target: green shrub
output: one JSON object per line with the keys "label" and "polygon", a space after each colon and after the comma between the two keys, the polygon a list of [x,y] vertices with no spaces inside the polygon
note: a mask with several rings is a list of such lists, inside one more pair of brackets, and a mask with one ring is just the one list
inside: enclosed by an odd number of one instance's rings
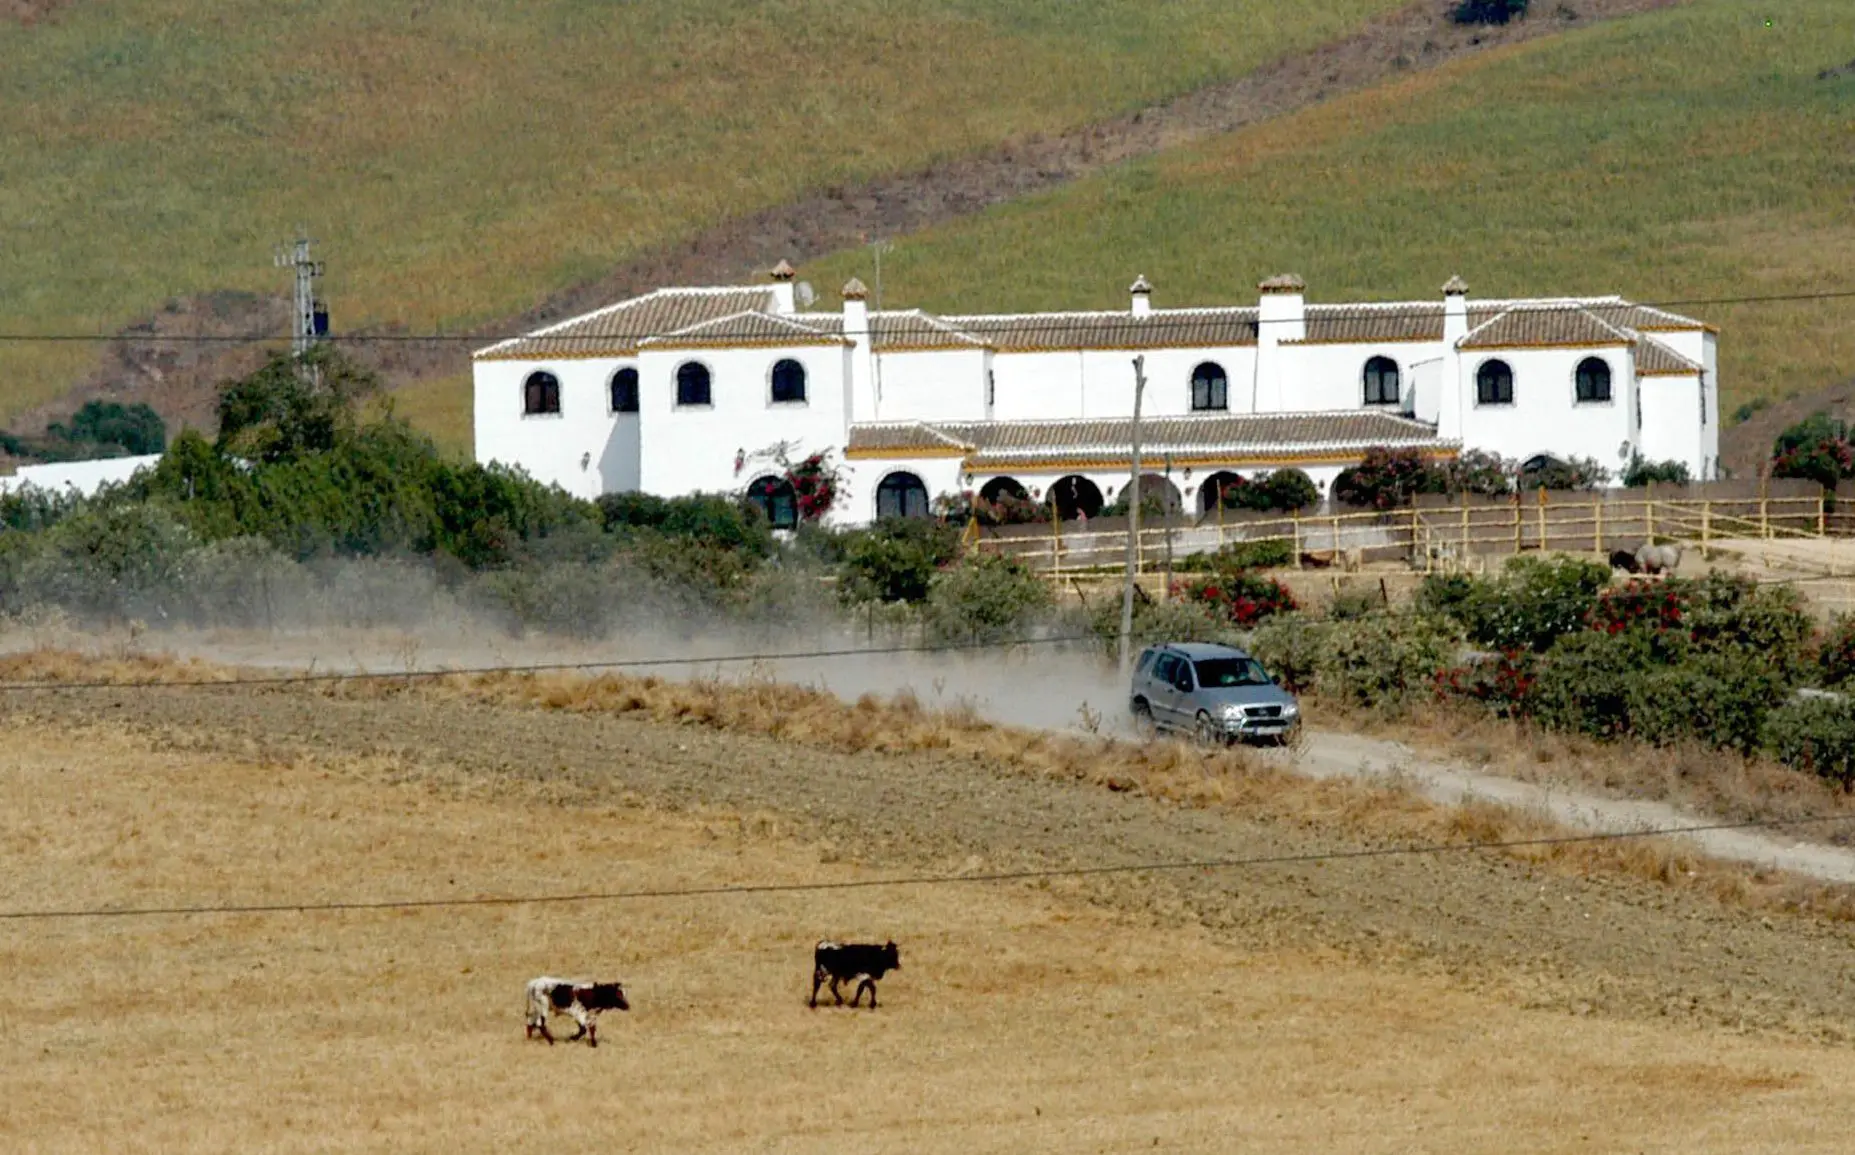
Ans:
{"label": "green shrub", "polygon": [[1328,650],[1329,623],[1314,622],[1301,615],[1282,615],[1263,622],[1251,633],[1247,648],[1281,685],[1295,692],[1303,692],[1315,687],[1320,666]]}
{"label": "green shrub", "polygon": [[1772,754],[1790,768],[1818,775],[1847,789],[1855,786],[1855,701],[1830,698],[1809,698],[1793,701],[1772,711],[1766,720],[1765,743]]}
{"label": "green shrub", "polygon": [[1377,586],[1361,583],[1348,583],[1334,593],[1328,604],[1328,618],[1336,620],[1347,620],[1359,618],[1388,609],[1383,590]]}
{"label": "green shrub", "polygon": [[1736,408],[1730,416],[1728,424],[1739,424],[1749,420],[1759,412],[1770,406],[1771,400],[1766,397],[1758,397],[1746,401]]}
{"label": "green shrub", "polygon": [[1749,754],[1760,747],[1768,713],[1783,698],[1783,685],[1769,670],[1736,656],[1706,655],[1681,664],[1648,668],[1635,682],[1629,706],[1629,732],[1644,741],[1663,746],[1692,741]]}
{"label": "green shrub", "polygon": [[[1161,642],[1212,642],[1233,644],[1239,639],[1228,623],[1218,619],[1203,604],[1174,599],[1162,602],[1136,597],[1129,639],[1134,649]],[[1119,598],[1104,598],[1092,607],[1089,616],[1089,628],[1101,641],[1107,654],[1112,656],[1117,652],[1122,603]]]}
{"label": "green shrub", "polygon": [[1495,454],[1483,450],[1469,449],[1461,452],[1456,459],[1438,465],[1442,480],[1442,491],[1452,494],[1472,494],[1486,496],[1504,496],[1513,492],[1513,478],[1516,472],[1514,464]]}
{"label": "green shrub", "polygon": [[1586,631],[1563,637],[1545,658],[1533,687],[1533,709],[1538,722],[1550,728],[1609,740],[1629,734],[1636,683],[1661,664],[1648,639],[1640,630],[1613,634]]}
{"label": "green shrub", "polygon": [[1817,678],[1823,687],[1831,690],[1855,688],[1855,614],[1841,614],[1834,619],[1820,643],[1816,655]]}
{"label": "green shrub", "polygon": [[1294,560],[1292,544],[1286,539],[1271,538],[1252,541],[1242,541],[1229,543],[1212,552],[1195,553],[1182,558],[1174,567],[1176,571],[1188,573],[1207,572],[1221,572],[1284,567],[1292,564]]}
{"label": "green shrub", "polygon": [[1015,560],[997,554],[976,554],[935,575],[927,598],[925,620],[930,638],[940,643],[985,643],[1024,639],[1038,618],[1050,610],[1053,600],[1047,582]]}
{"label": "green shrub", "polygon": [[1809,664],[1814,625],[1801,594],[1792,586],[1762,585],[1747,577],[1716,571],[1692,583],[1683,583],[1691,605],[1688,621],[1691,640],[1697,652],[1739,657],[1790,685],[1802,678]]}
{"label": "green shrub", "polygon": [[1284,468],[1253,478],[1239,478],[1225,484],[1219,491],[1218,498],[1223,508],[1252,510],[1262,512],[1290,512],[1319,504],[1320,490],[1305,472],[1296,468]]}
{"label": "green shrub", "polygon": [[1414,695],[1431,689],[1438,672],[1451,665],[1460,641],[1434,619],[1384,612],[1352,620],[1329,623],[1316,664],[1316,685],[1321,694],[1343,699],[1359,706],[1391,710],[1402,708]]}
{"label": "green shrub", "polygon": [[1471,585],[1465,598],[1453,611],[1474,642],[1496,650],[1524,648],[1543,653],[1558,638],[1584,629],[1600,595],[1610,582],[1610,571],[1605,565],[1575,558],[1516,557],[1508,561],[1499,580]]}
{"label": "green shrub", "polygon": [[1778,478],[1795,478],[1815,481],[1826,488],[1834,488],[1841,479],[1855,477],[1855,446],[1851,445],[1848,423],[1819,412],[1785,429],[1774,441],[1771,476]]}
{"label": "green shrub", "polygon": [[651,531],[666,537],[688,539],[705,546],[745,553],[756,558],[768,557],[773,551],[774,539],[769,525],[756,507],[727,496],[702,494],[667,499],[639,492],[604,494],[596,502],[605,529],[621,539],[638,531]]}
{"label": "green shrub", "polygon": [[850,604],[872,601],[895,602],[919,602],[927,599],[935,574],[959,555],[959,531],[947,523],[926,519],[893,518],[880,521],[865,530],[848,532],[841,536],[844,558],[840,571],[840,594]]}
{"label": "green shrub", "polygon": [[1654,462],[1644,460],[1639,454],[1632,453],[1631,459],[1622,476],[1623,486],[1631,488],[1641,488],[1653,483],[1687,485],[1691,479],[1686,463],[1673,460]]}
{"label": "green shrub", "polygon": [[52,422],[48,428],[48,435],[78,445],[93,445],[117,448],[129,455],[160,454],[166,447],[166,431],[164,422],[152,408],[142,403],[125,406],[120,403],[93,400],[87,402],[65,423]]}
{"label": "green shrub", "polygon": [[74,614],[107,619],[138,618],[152,622],[176,620],[184,615],[186,562],[196,543],[190,531],[161,508],[149,504],[123,504],[108,508],[88,509],[47,530],[29,553],[19,560],[16,595],[24,602],[60,606]]}
{"label": "green shrub", "polygon": [[184,572],[188,616],[201,627],[240,628],[275,628],[299,623],[312,597],[311,573],[278,551],[269,541],[254,536],[213,541],[191,552],[185,559]]}
{"label": "green shrub", "polygon": [[1444,474],[1415,449],[1394,450],[1382,447],[1374,447],[1366,451],[1360,464],[1343,470],[1332,483],[1331,491],[1336,500],[1351,506],[1386,510],[1407,505],[1416,494],[1443,492],[1446,484]]}
{"label": "green shrub", "polygon": [[1435,677],[1435,688],[1438,698],[1444,701],[1472,703],[1492,711],[1501,717],[1516,718],[1531,715],[1534,710],[1533,692],[1538,673],[1539,659],[1529,651],[1517,650],[1473,660],[1463,665],[1442,669]]}
{"label": "green shrub", "polygon": [[1594,459],[1582,457],[1572,457],[1565,460],[1546,458],[1530,468],[1522,470],[1518,479],[1518,487],[1525,493],[1541,489],[1557,491],[1588,491],[1602,486],[1610,479],[1610,471]]}

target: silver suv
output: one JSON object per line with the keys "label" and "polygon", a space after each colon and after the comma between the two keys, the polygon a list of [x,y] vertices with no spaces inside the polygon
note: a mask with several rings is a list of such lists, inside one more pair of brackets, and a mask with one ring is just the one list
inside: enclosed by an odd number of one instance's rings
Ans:
{"label": "silver suv", "polygon": [[1243,650],[1216,644],[1182,643],[1151,646],[1140,654],[1132,676],[1131,705],[1136,725],[1149,734],[1163,730],[1190,733],[1201,742],[1230,744],[1240,740],[1269,739],[1280,743],[1300,724],[1300,709],[1294,696],[1276,684],[1262,666]]}

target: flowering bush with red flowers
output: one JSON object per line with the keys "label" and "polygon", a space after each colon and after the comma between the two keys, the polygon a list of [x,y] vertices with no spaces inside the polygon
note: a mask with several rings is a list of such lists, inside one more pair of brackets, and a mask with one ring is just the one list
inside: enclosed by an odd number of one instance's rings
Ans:
{"label": "flowering bush with red flowers", "polygon": [[829,450],[814,453],[786,469],[786,479],[793,489],[800,519],[804,521],[816,521],[828,514],[837,500],[841,486],[841,472],[829,461]]}
{"label": "flowering bush with red flowers", "polygon": [[1203,605],[1216,616],[1241,627],[1247,627],[1275,614],[1294,611],[1299,608],[1291,592],[1277,580],[1239,571],[1227,571],[1196,579],[1183,584],[1174,583],[1173,594]]}
{"label": "flowering bush with red flowers", "polygon": [[1501,717],[1516,718],[1530,713],[1531,700],[1537,676],[1538,659],[1529,651],[1512,650],[1438,671],[1433,682],[1436,694],[1441,701],[1473,702],[1491,710]]}
{"label": "flowering bush with red flowers", "polygon": [[1635,627],[1643,627],[1656,632],[1685,631],[1688,608],[1685,584],[1677,581],[1633,580],[1624,585],[1603,590],[1587,618],[1590,628],[1613,636]]}
{"label": "flowering bush with red flowers", "polygon": [[1855,614],[1838,615],[1829,628],[1819,647],[1816,655],[1821,684],[1826,688],[1835,689],[1855,687]]}

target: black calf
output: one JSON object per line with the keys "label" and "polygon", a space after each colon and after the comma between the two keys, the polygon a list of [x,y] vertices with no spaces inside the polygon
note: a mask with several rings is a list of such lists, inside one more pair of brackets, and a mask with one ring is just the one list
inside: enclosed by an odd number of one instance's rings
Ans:
{"label": "black calf", "polygon": [[851,1000],[851,1007],[857,1006],[865,989],[869,992],[871,1010],[877,1006],[876,984],[888,971],[900,969],[899,952],[893,940],[883,945],[843,943],[821,941],[815,946],[813,984],[809,1006],[816,1008],[818,990],[828,981],[837,1006],[844,1003],[838,984],[854,979],[860,980]]}

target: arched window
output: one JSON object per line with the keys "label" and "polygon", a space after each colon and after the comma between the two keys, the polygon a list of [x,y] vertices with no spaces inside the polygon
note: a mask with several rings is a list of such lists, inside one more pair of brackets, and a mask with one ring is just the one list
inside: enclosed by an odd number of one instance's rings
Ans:
{"label": "arched window", "polygon": [[1364,368],[1364,405],[1397,405],[1401,399],[1400,368],[1394,360],[1383,356],[1374,356],[1367,361]]}
{"label": "arched window", "polygon": [[876,512],[878,518],[906,517],[910,518],[925,517],[929,514],[929,500],[926,486],[917,475],[907,472],[896,472],[888,475],[878,484],[876,495]]}
{"label": "arched window", "polygon": [[709,369],[701,363],[692,361],[680,365],[676,372],[676,405],[681,406],[711,406],[711,377]]}
{"label": "arched window", "polygon": [[560,410],[560,386],[557,376],[547,371],[537,371],[526,379],[524,387],[524,413],[530,415],[558,414]]}
{"label": "arched window", "polygon": [[1477,371],[1477,403],[1484,405],[1505,405],[1514,403],[1514,382],[1512,370],[1506,362],[1499,360],[1491,360],[1482,364]]}
{"label": "arched window", "polygon": [[1025,487],[1013,478],[1006,476],[994,478],[986,483],[980,491],[980,497],[987,502],[997,502],[1003,499],[1022,501],[1030,501],[1030,496]]}
{"label": "arched window", "polygon": [[782,359],[774,364],[771,373],[771,401],[775,403],[801,403],[806,401],[806,371],[798,361],[791,359]]}
{"label": "arched window", "polygon": [[1244,479],[1235,472],[1221,471],[1208,476],[1200,487],[1200,500],[1202,513],[1216,512],[1221,501],[1229,508],[1230,502],[1225,500],[1227,494],[1233,497],[1245,484]]}
{"label": "arched window", "polygon": [[1098,486],[1087,478],[1075,474],[1061,478],[1052,484],[1045,498],[1046,504],[1054,504],[1060,518],[1065,521],[1074,520],[1079,516],[1092,517],[1099,515],[1104,505],[1103,496]]}
{"label": "arched window", "polygon": [[635,368],[627,367],[618,370],[610,380],[610,406],[613,413],[637,413],[639,409],[639,374]]}
{"label": "arched window", "polygon": [[798,523],[798,515],[795,491],[791,483],[783,478],[768,475],[757,479],[748,486],[746,493],[747,500],[758,507],[773,529],[794,529]]}
{"label": "arched window", "polygon": [[1193,371],[1191,381],[1193,410],[1228,410],[1228,378],[1222,366],[1214,362],[1200,363]]}
{"label": "arched window", "polygon": [[1590,356],[1578,364],[1575,375],[1576,401],[1581,402],[1608,402],[1612,400],[1612,387],[1611,372],[1607,362],[1600,358]]}

